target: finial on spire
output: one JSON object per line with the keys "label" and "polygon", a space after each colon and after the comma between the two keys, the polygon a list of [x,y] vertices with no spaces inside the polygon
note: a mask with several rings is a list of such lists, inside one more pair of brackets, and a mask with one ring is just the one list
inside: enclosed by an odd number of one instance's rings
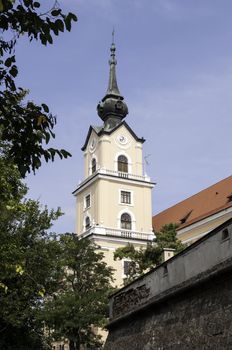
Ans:
{"label": "finial on spire", "polygon": [[112,44],[115,44],[114,40],[115,30],[113,26],[112,37]]}
{"label": "finial on spire", "polygon": [[109,83],[108,85],[107,94],[112,94],[120,95],[120,94],[117,83],[116,75],[116,71],[115,67],[117,63],[117,61],[115,57],[115,53],[116,49],[114,39],[115,31],[113,27],[112,36],[112,42],[110,50],[111,52],[109,63],[110,67]]}
{"label": "finial on spire", "polygon": [[116,74],[116,66],[117,62],[115,56],[116,47],[115,46],[115,31],[113,27],[112,36],[112,41],[110,49],[110,58],[109,63],[110,67],[109,78],[108,88],[107,89],[106,94],[98,105],[97,108],[98,114],[104,122],[105,126],[106,130],[111,129],[117,125],[128,113],[128,109],[123,97],[120,93],[117,83]]}

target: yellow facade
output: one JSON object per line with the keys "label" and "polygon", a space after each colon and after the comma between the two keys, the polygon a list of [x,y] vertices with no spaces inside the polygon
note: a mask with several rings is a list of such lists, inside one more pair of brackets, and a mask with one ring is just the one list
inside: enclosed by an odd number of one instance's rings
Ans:
{"label": "yellow facade", "polygon": [[[104,134],[99,136],[95,130],[92,130],[84,151],[84,178],[74,193],[76,197],[77,222],[76,227],[77,234],[83,237],[88,237],[101,247],[108,265],[114,268],[115,285],[121,286],[125,277],[124,270],[124,261],[114,261],[113,254],[116,249],[130,243],[134,244],[137,248],[146,246],[149,241],[153,240],[154,236],[152,229],[152,208],[151,191],[153,187],[149,177],[143,172],[142,142],[138,140],[130,130],[125,123],[121,123],[114,131],[106,135]],[[118,171],[118,160],[120,155],[125,156],[128,161],[128,172],[123,172]],[[124,213],[130,214],[131,220],[131,229],[126,229],[122,228],[121,223],[121,218]],[[122,202],[122,193],[130,193],[130,203],[126,203]],[[95,159],[96,167],[92,169],[93,159]],[[88,227],[85,220],[89,220],[89,225]]]}

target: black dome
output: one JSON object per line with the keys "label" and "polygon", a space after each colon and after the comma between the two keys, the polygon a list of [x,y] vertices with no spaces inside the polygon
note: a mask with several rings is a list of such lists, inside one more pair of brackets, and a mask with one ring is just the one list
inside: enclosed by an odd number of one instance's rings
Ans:
{"label": "black dome", "polygon": [[[117,62],[115,56],[115,52],[116,50],[114,42],[113,42],[110,49],[111,53],[111,57],[109,61],[110,69],[108,88],[106,94],[103,98],[99,103],[97,107],[97,111],[99,116],[105,123],[109,119],[111,119],[111,125],[116,124],[126,117],[128,113],[128,109],[127,105],[124,100],[123,96],[121,96],[117,83],[116,74],[116,69],[115,69]],[[115,119],[115,123],[112,123],[113,119]]]}
{"label": "black dome", "polygon": [[97,111],[100,118],[104,121],[108,118],[106,117],[115,116],[121,120],[125,118],[128,113],[128,108],[122,96],[110,95],[106,95],[98,105],[97,107]]}

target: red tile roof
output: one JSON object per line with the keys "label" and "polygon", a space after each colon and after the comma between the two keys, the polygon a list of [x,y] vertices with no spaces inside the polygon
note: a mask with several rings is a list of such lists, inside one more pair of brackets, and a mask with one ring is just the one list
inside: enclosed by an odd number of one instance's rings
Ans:
{"label": "red tile roof", "polygon": [[232,206],[232,176],[230,176],[213,185],[186,199],[167,209],[161,212],[154,216],[152,220],[153,224],[153,228],[157,231],[165,224],[174,223],[178,224],[180,229],[218,212],[224,209]]}

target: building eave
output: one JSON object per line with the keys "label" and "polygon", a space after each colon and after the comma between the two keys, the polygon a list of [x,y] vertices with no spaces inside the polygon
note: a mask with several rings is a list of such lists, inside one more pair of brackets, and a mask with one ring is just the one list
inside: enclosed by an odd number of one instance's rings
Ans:
{"label": "building eave", "polygon": [[[141,184],[141,185],[153,188],[156,184],[156,183],[150,181],[140,180],[128,177],[121,177],[116,175],[106,174],[100,172],[96,172],[96,173],[92,175],[82,182],[72,193],[74,195],[75,195],[81,191],[87,186],[96,181],[96,179],[105,179],[109,180],[110,179],[114,181],[119,181],[120,179],[120,182],[127,183]],[[128,174],[129,176],[131,175],[129,174]]]}

